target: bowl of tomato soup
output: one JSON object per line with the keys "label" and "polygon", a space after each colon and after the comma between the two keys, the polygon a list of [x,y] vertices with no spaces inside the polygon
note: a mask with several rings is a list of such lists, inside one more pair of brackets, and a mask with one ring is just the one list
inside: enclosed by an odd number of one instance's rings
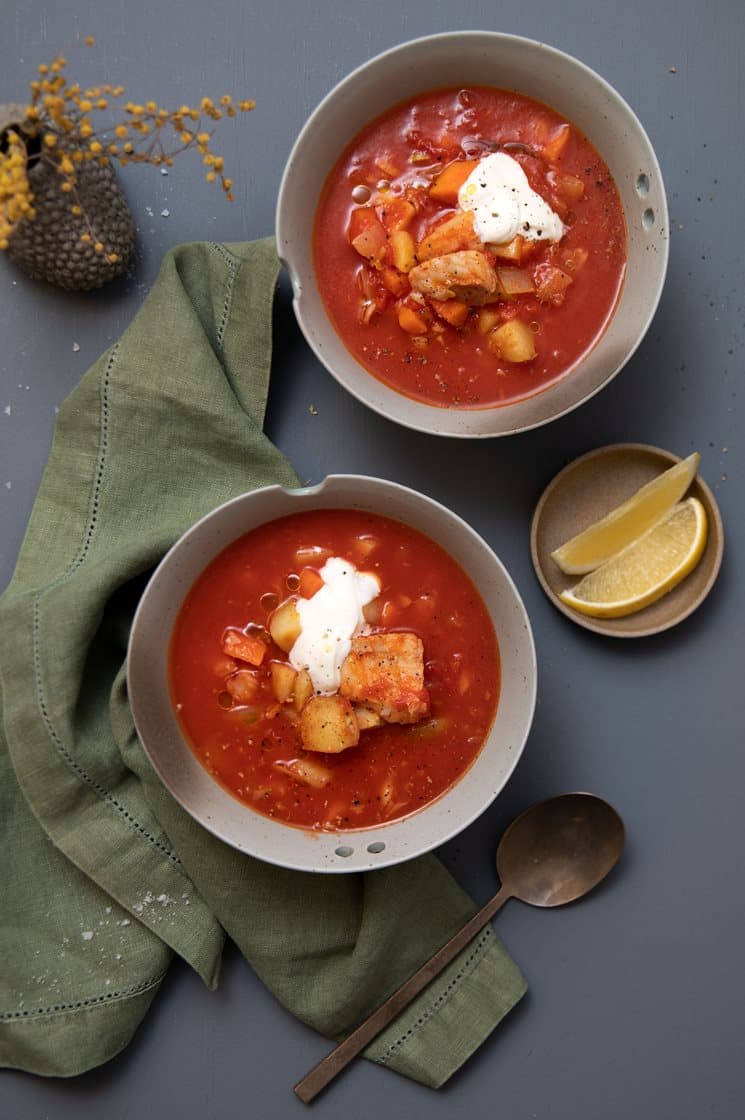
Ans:
{"label": "bowl of tomato soup", "polygon": [[429,851],[463,829],[489,806],[505,785],[520,756],[532,722],[536,687],[535,652],[527,614],[512,580],[490,546],[456,515],[428,497],[383,479],[339,475],[306,489],[265,488],[234,498],[202,519],[177,542],[155,571],[139,604],[131,634],[128,661],[129,694],[138,734],[154,768],[175,798],[208,830],[240,850],[275,864],[309,871],[342,872],[383,867]]}
{"label": "bowl of tomato soup", "polygon": [[376,412],[417,430],[459,437],[487,437],[515,433],[554,420],[593,396],[617,374],[642,341],[660,299],[668,261],[668,215],[662,176],[652,145],[630,106],[599,74],[563,52],[520,37],[487,32],[457,32],[414,40],[379,55],[342,80],[317,107],[298,136],[284,172],[277,207],[277,243],[292,280],[296,319],[315,354],[343,386]]}

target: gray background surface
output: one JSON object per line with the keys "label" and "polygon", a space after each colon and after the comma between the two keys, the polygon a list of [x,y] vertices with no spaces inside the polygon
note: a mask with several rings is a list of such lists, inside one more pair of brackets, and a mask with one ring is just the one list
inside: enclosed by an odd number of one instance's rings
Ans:
{"label": "gray background surface", "polygon": [[[410,1120],[480,1113],[510,1120],[734,1120],[745,1111],[745,969],[743,682],[743,414],[744,301],[742,140],[744,19],[739,1],[587,0],[405,4],[385,0],[159,3],[148,0],[2,0],[0,101],[20,98],[37,65],[63,49],[86,82],[120,81],[136,96],[177,104],[228,91],[258,99],[256,112],[220,127],[218,147],[236,184],[236,203],[228,205],[188,154],[165,177],[152,168],[126,168],[121,177],[139,227],[138,257],[131,276],[97,293],[73,296],[27,280],[0,259],[0,589],[8,583],[50,445],[56,408],[97,355],[118,336],[143,301],[167,247],[191,239],[248,239],[272,232],[275,198],[285,158],[308,113],[343,74],[382,49],[424,33],[475,28],[524,34],[572,53],[608,79],[639,114],[659,155],[671,209],[671,261],[665,292],[648,336],[623,373],[590,403],[548,427],[510,439],[467,442],[416,435],[365,411],[318,365],[295,327],[286,279],[279,287],[268,431],[306,480],[337,471],[378,474],[420,489],[457,511],[490,541],[514,577],[535,626],[540,678],[537,716],[522,760],[506,791],[482,818],[441,852],[453,872],[480,902],[496,889],[492,849],[514,814],[536,799],[573,787],[596,791],[615,803],[628,823],[629,847],[613,879],[582,905],[545,913],[512,902],[497,920],[498,931],[528,977],[530,994],[461,1072],[438,1094],[360,1061],[314,1107],[329,1120],[388,1116]],[[708,601],[681,626],[657,638],[625,642],[591,635],[562,617],[543,596],[531,568],[528,541],[531,512],[546,483],[567,461],[596,446],[626,440],[651,443],[682,455],[701,450],[701,472],[719,500],[727,537],[723,570]],[[106,1067],[67,1083],[10,1072],[0,1075],[0,1114],[7,1118],[292,1117],[306,1114],[290,1087],[329,1047],[277,1005],[235,952],[227,952],[220,990],[210,994],[184,966],[176,965],[131,1047]],[[98,39],[96,51],[77,53],[73,44],[89,33]]]}

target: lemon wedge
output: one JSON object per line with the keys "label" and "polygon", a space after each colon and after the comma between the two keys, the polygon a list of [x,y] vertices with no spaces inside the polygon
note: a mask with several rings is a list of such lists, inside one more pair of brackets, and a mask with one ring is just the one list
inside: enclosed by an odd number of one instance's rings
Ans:
{"label": "lemon wedge", "polygon": [[591,572],[641,536],[659,520],[682,498],[696,474],[700,460],[700,454],[695,452],[643,486],[627,500],[551,553],[551,557],[564,573],[580,575]]}
{"label": "lemon wedge", "polygon": [[707,539],[707,519],[704,507],[696,498],[691,497],[677,505],[664,517],[638,539],[586,576],[575,586],[560,593],[560,600],[582,614],[598,617],[621,617],[635,612],[659,599],[691,572],[701,558]]}

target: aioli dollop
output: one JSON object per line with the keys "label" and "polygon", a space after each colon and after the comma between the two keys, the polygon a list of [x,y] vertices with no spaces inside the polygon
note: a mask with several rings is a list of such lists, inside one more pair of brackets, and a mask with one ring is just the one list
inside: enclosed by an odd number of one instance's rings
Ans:
{"label": "aioli dollop", "polygon": [[515,159],[503,152],[488,155],[480,161],[459,189],[458,200],[461,209],[473,211],[475,232],[483,243],[505,244],[519,234],[525,239],[559,241],[564,234],[565,228],[561,220],[541,196],[532,189],[523,169]]}
{"label": "aioli dollop", "polygon": [[351,650],[351,638],[361,632],[365,625],[363,608],[380,593],[380,583],[372,573],[358,572],[353,563],[338,557],[330,557],[319,572],[324,584],[310,599],[299,598],[296,605],[301,624],[301,632],[288,654],[290,662],[297,670],[307,669],[316,692],[328,694],[339,690],[341,666]]}

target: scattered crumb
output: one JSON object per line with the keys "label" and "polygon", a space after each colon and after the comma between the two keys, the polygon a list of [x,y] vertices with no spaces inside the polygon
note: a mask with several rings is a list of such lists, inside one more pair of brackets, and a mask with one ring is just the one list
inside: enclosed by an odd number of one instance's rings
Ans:
{"label": "scattered crumb", "polygon": [[81,934],[81,938],[86,941],[92,940],[93,936],[93,931],[83,931]]}
{"label": "scattered crumb", "polygon": [[318,414],[318,411],[316,407],[312,402],[309,407],[309,413],[314,416]]}
{"label": "scattered crumb", "polygon": [[668,70],[669,73],[673,74],[677,73],[677,67],[675,66],[670,66]]}

